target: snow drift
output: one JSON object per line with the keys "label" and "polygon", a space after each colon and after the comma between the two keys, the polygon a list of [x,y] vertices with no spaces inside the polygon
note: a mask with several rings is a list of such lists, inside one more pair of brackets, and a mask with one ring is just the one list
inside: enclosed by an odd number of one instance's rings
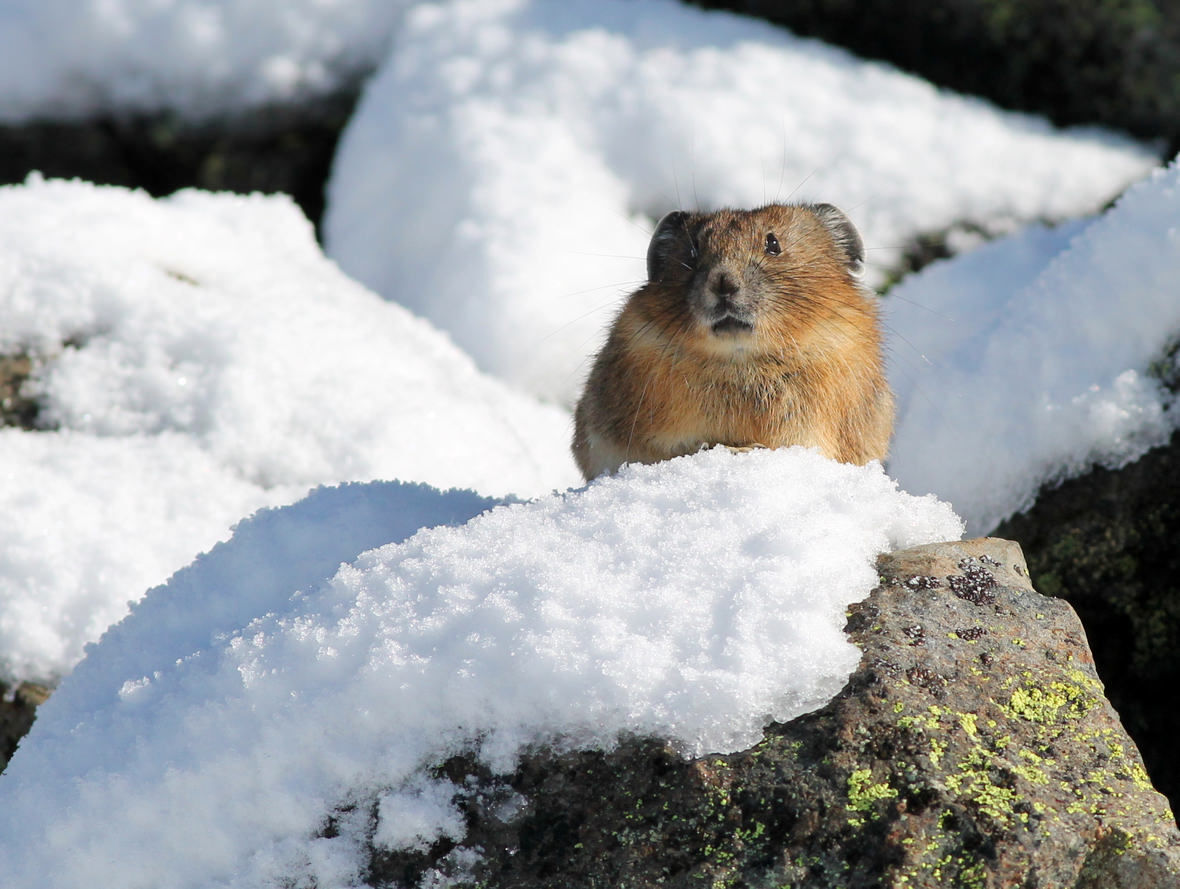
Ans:
{"label": "snow drift", "polygon": [[316,484],[386,478],[472,488],[491,494],[536,495],[580,480],[568,451],[569,417],[477,372],[471,361],[427,323],[365,291],[323,258],[309,224],[288,199],[183,192],[164,201],[126,190],[36,179],[0,192],[0,353],[35,355],[37,366],[26,388],[37,396],[44,431],[0,430],[0,537],[0,676],[49,679],[68,671],[86,643],[126,612],[126,603],[225,536],[234,522],[261,506],[292,502]]}

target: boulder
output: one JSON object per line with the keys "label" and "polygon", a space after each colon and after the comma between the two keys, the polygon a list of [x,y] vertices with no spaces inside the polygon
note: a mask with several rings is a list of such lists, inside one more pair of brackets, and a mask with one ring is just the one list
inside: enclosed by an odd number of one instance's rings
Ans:
{"label": "boulder", "polygon": [[1167,444],[1118,469],[1096,467],[1086,474],[1043,489],[1031,509],[1002,523],[994,533],[1020,541],[1027,557],[1033,579],[1041,593],[1066,599],[1075,608],[1086,627],[1100,676],[1130,735],[1136,740],[1157,788],[1169,796],[1174,807],[1180,804],[1180,764],[1175,755],[1175,740],[1180,734],[1180,708],[1176,704],[1176,690],[1180,685],[1180,550],[1175,543],[1180,532],[1180,436],[1177,432]]}
{"label": "boulder", "polygon": [[864,655],[842,692],[823,708],[785,724],[771,724],[759,745],[741,752],[686,760],[657,738],[627,738],[610,752],[532,752],[512,775],[491,775],[469,757],[456,757],[438,768],[455,783],[468,830],[462,840],[442,839],[426,850],[394,853],[374,848],[368,883],[375,886],[589,887],[778,887],[864,889],[871,887],[1046,887],[1148,889],[1180,886],[1180,836],[1166,799],[1153,789],[1138,752],[1103,693],[1080,621],[1066,602],[1035,593],[1018,544],[988,539],[926,546],[881,557],[880,584],[867,599],[849,608],[847,631]]}

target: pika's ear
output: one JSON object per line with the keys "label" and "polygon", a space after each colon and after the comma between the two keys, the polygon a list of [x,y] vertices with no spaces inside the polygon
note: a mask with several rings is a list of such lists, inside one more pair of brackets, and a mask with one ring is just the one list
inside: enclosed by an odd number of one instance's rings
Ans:
{"label": "pika's ear", "polygon": [[864,272],[864,246],[859,232],[843,212],[833,205],[822,202],[811,207],[813,213],[830,233],[837,248],[843,252],[849,272],[855,277],[860,278]]}
{"label": "pika's ear", "polygon": [[650,241],[647,253],[647,272],[648,280],[654,282],[662,278],[669,257],[674,251],[676,245],[686,239],[688,235],[686,225],[689,214],[684,211],[677,210],[668,213],[659,221]]}

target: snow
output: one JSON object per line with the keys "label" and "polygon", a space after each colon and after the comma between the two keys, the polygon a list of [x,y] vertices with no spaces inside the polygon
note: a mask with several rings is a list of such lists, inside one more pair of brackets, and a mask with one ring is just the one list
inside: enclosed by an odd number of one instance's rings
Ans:
{"label": "snow", "polygon": [[1180,159],[1130,189],[1103,216],[1050,229],[1035,227],[930,268],[904,281],[884,300],[885,320],[893,336],[891,382],[898,399],[898,420],[888,469],[911,493],[934,492],[955,504],[972,534],[985,533],[1011,514],[1029,508],[1042,484],[1077,475],[1095,463],[1117,468],[1167,440],[1180,421],[1174,398],[1149,371],[1180,335]]}
{"label": "snow", "polygon": [[288,0],[282,3],[249,0],[3,0],[0,13],[0,122],[165,112],[196,122],[217,114],[241,112],[266,103],[302,101],[348,86],[377,63],[408,0]]}
{"label": "snow", "polygon": [[[842,633],[845,607],[872,589],[877,552],[945,538],[983,531],[1029,503],[1040,485],[1094,464],[1121,465],[1172,433],[1178,413],[1149,370],[1180,333],[1180,167],[1154,172],[1101,217],[1026,229],[914,275],[883,299],[899,425],[887,467],[837,465],[809,451],[707,452],[580,485],[568,451],[569,405],[614,309],[639,282],[652,221],[667,209],[815,199],[841,204],[864,233],[876,282],[914,234],[976,222],[992,233],[1090,212],[1152,167],[1148,150],[1106,133],[1056,130],[760,23],[665,2],[485,0],[442,3],[7,0],[0,8],[0,120],[163,110],[185,120],[330,92],[384,60],[342,142],[329,193],[329,260],[288,198],[182,192],[170,198],[35,177],[0,194],[0,354],[32,353],[40,430],[0,429],[0,680],[64,678],[0,780],[0,854],[6,887],[358,885],[367,839],[385,848],[419,848],[439,837],[463,838],[453,787],[428,767],[458,751],[508,771],[529,744],[606,748],[627,732],[667,736],[687,755],[748,747],[769,719],[788,719],[830,700],[859,658]],[[479,854],[459,846],[457,867]]]}
{"label": "snow", "polygon": [[750,19],[694,9],[668,0],[572,0],[559,4],[513,0],[414,5],[396,31],[387,59],[367,87],[341,141],[329,187],[324,227],[328,252],[352,276],[445,329],[483,368],[550,400],[572,405],[605,328],[625,295],[643,281],[647,238],[661,214],[680,207],[756,206],[774,200],[824,200],[842,207],[862,232],[868,249],[870,283],[880,283],[909,238],[969,220],[999,232],[1023,220],[1056,219],[1094,211],[1155,164],[1151,151],[1106,133],[1056,131],[1041,119],[998,111],[985,103],[935,89],[924,81]]}
{"label": "snow", "polygon": [[35,179],[0,193],[0,353],[32,352],[41,364],[31,384],[43,406],[40,421],[55,431],[0,430],[0,671],[4,678],[54,679],[68,671],[87,644],[126,612],[126,603],[228,534],[233,523],[261,506],[293,502],[317,484],[388,477],[527,497],[581,481],[568,452],[569,416],[484,376],[438,331],[344,277],[320,252],[309,224],[288,199],[204,194],[190,190],[160,202],[128,190]]}
{"label": "snow", "polygon": [[[551,741],[563,749],[610,747],[623,732],[651,733],[672,739],[685,754],[738,749],[756,742],[767,719],[786,720],[826,702],[842,685],[860,655],[842,633],[845,607],[877,584],[874,556],[884,550],[958,536],[962,526],[946,504],[901,493],[878,465],[853,468],[803,449],[735,455],[721,449],[652,466],[632,467],[583,489],[498,508],[472,494],[385,482],[319,490],[296,505],[260,513],[239,525],[233,537],[147,595],[92,651],[41,710],[36,725],[0,781],[0,851],[7,887],[192,887],[297,885],[352,886],[363,872],[368,818],[376,814],[375,842],[411,848],[463,831],[451,799],[463,790],[430,773],[430,763],[466,750],[497,771],[510,770],[528,744]],[[339,812],[339,837],[316,837],[328,817]]]}

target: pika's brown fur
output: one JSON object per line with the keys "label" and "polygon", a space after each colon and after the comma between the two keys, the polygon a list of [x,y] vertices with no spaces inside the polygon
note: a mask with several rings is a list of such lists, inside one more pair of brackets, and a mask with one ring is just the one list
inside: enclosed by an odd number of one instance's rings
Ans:
{"label": "pika's brown fur", "polygon": [[829,204],[793,206],[772,205],[753,210],[669,214],[658,225],[648,250],[648,282],[628,298],[593,366],[576,411],[573,453],[587,481],[626,462],[656,462],[718,444],[734,447],[811,445],[835,460],[860,464],[885,457],[892,430],[893,399],[885,379],[875,297],[858,281],[864,268],[862,239],[842,212]]}

